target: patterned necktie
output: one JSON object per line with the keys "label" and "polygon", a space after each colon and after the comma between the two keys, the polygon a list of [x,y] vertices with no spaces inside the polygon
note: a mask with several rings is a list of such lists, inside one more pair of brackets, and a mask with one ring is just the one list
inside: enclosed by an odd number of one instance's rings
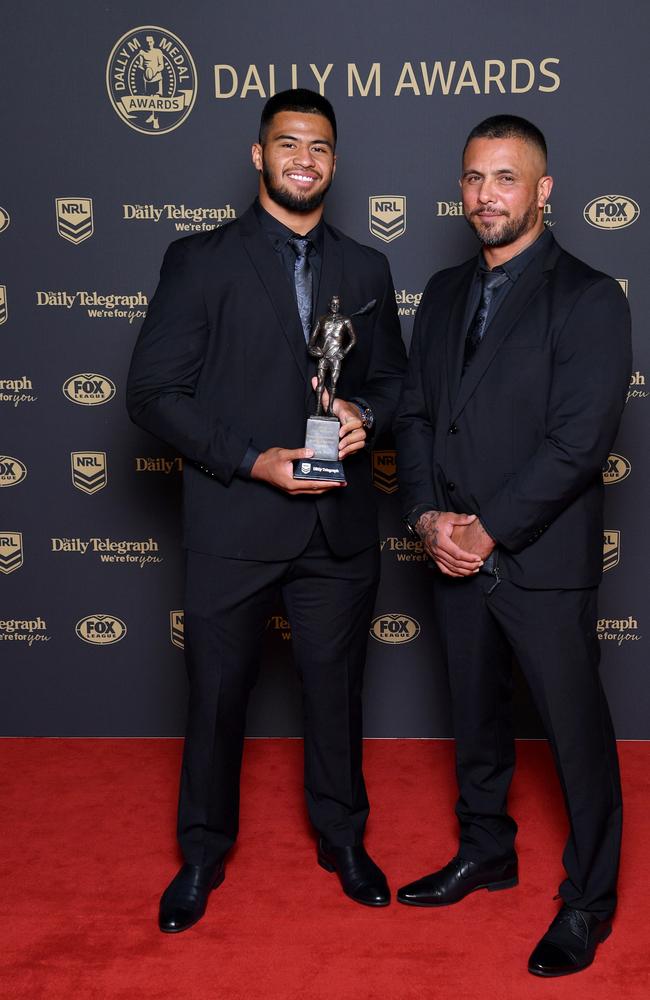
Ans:
{"label": "patterned necktie", "polygon": [[314,247],[310,239],[301,237],[292,237],[287,241],[297,255],[294,267],[294,279],[298,309],[306,341],[308,342],[311,334],[312,316],[312,293],[313,279],[312,270],[309,263],[309,255]]}
{"label": "patterned necktie", "polygon": [[482,288],[479,304],[466,335],[464,359],[464,369],[470,363],[480,344],[484,335],[494,291],[509,278],[502,268],[498,267],[488,271],[481,271]]}

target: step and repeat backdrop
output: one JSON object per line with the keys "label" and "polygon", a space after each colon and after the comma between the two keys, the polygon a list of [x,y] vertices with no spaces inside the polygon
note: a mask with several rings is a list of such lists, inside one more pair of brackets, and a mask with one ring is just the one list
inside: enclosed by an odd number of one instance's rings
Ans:
{"label": "step and repeat backdrop", "polygon": [[[545,5],[415,0],[331,1],[306,12],[292,4],[186,2],[42,3],[25,0],[2,25],[0,227],[0,735],[179,735],[183,732],[186,692],[183,657],[182,558],[179,525],[183,458],[129,423],[123,399],[129,359],[169,241],[237,219],[256,195],[256,175],[249,161],[263,102],[279,89],[306,85],[332,100],[339,120],[338,172],[327,202],[327,218],[352,236],[388,254],[406,343],[428,275],[470,257],[478,249],[462,215],[457,178],[463,140],[472,126],[491,113],[515,113],[531,118],[546,133],[555,185],[545,220],[562,246],[618,279],[629,299],[634,319],[635,360],[620,434],[603,471],[606,500],[599,634],[603,675],[619,738],[650,738],[647,488],[650,391],[646,330],[649,305],[645,40],[650,26],[647,8],[635,2],[549,0]],[[383,577],[369,640],[365,732],[372,737],[449,737],[446,684],[431,615],[431,573],[420,544],[408,538],[401,523],[393,441],[375,441],[373,476],[379,502]],[[268,622],[263,668],[248,717],[250,735],[300,735],[300,694],[290,659],[290,624],[280,603]],[[539,735],[539,725],[522,684],[517,685],[518,734]]]}

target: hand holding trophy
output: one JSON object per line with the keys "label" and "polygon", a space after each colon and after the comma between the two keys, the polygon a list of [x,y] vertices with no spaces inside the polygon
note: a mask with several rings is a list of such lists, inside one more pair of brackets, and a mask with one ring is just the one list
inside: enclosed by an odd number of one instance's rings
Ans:
{"label": "hand holding trophy", "polygon": [[[340,314],[340,298],[335,294],[331,299],[328,313],[319,318],[307,346],[309,354],[318,360],[318,377],[315,391],[317,399],[316,414],[308,418],[306,430],[305,447],[314,451],[312,459],[294,461],[294,479],[346,482],[342,463],[338,459],[340,422],[332,411],[342,362],[356,342],[356,335],[350,318]],[[326,389],[328,396],[327,410],[323,408],[323,394]]]}

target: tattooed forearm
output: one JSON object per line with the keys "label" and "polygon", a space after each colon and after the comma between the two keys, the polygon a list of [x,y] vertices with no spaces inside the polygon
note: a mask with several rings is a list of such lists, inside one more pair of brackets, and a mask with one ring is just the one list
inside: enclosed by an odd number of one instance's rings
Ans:
{"label": "tattooed forearm", "polygon": [[417,521],[415,527],[427,551],[432,554],[438,543],[438,523],[440,516],[440,511],[431,510],[422,514]]}

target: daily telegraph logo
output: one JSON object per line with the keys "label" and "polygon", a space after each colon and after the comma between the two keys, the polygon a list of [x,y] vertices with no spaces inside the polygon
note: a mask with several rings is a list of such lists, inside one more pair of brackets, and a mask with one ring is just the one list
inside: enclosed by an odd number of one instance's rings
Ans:
{"label": "daily telegraph logo", "polygon": [[81,243],[92,236],[94,231],[92,199],[76,197],[55,198],[56,210],[57,233],[64,239],[76,245]]}
{"label": "daily telegraph logo", "polygon": [[72,484],[79,490],[90,495],[94,494],[107,485],[107,461],[105,452],[71,452],[71,464]]}
{"label": "daily telegraph logo", "polygon": [[623,456],[612,453],[608,457],[602,471],[604,485],[610,485],[616,483],[621,482],[629,476],[632,468],[630,461]]}
{"label": "daily telegraph logo", "polygon": [[603,531],[603,572],[610,570],[620,563],[621,541],[621,533],[619,530],[607,529]]}
{"label": "daily telegraph logo", "polygon": [[631,376],[626,399],[626,404],[632,399],[643,399],[648,397],[650,393],[645,387],[646,385],[646,379],[644,374],[640,371],[634,371]]}
{"label": "daily telegraph logo", "polygon": [[22,482],[27,477],[27,468],[20,460],[11,456],[4,455],[0,455],[0,488],[14,486]]}
{"label": "daily telegraph logo", "polygon": [[606,230],[621,229],[633,224],[639,216],[640,208],[637,202],[630,196],[616,195],[604,195],[596,197],[585,206],[583,214],[586,222],[593,227]]}
{"label": "daily telegraph logo", "polygon": [[145,318],[148,299],[143,291],[126,294],[111,292],[100,292],[96,290],[81,290],[71,291],[59,289],[57,290],[39,290],[35,292],[37,306],[49,308],[65,308],[69,310],[76,306],[85,310],[89,318],[108,318],[127,319],[131,324],[134,320]]}
{"label": "daily telegraph logo", "polygon": [[220,207],[210,207],[188,206],[184,204],[166,203],[162,205],[156,205],[152,203],[142,204],[131,204],[127,203],[122,205],[123,211],[123,217],[124,221],[149,222],[172,222],[177,232],[208,231],[217,228],[226,222],[236,219],[236,212],[229,203]]}
{"label": "daily telegraph logo", "polygon": [[51,551],[55,553],[75,554],[84,556],[88,554],[99,556],[99,561],[108,564],[126,564],[143,568],[150,565],[163,563],[163,557],[158,555],[160,547],[158,541],[152,538],[140,540],[118,539],[95,537],[88,538],[72,537],[51,537]]}
{"label": "daily telegraph logo", "polygon": [[370,635],[376,640],[389,645],[402,644],[416,639],[420,632],[420,625],[415,619],[402,613],[393,614],[386,613],[378,616],[371,622]]}
{"label": "daily telegraph logo", "polygon": [[[436,217],[464,217],[463,203],[462,200],[443,200],[441,201],[436,201]],[[552,217],[552,206],[550,202],[544,204],[543,213],[543,218],[545,226],[551,228],[557,223]]]}
{"label": "daily telegraph logo", "polygon": [[6,322],[8,317],[7,292],[5,285],[0,284],[0,325]]}
{"label": "daily telegraph logo", "polygon": [[406,536],[388,536],[380,540],[380,552],[389,554],[399,562],[427,562],[429,557],[425,550],[422,541]]}
{"label": "daily telegraph logo", "polygon": [[136,473],[160,473],[167,475],[174,473],[181,473],[183,469],[183,462],[182,457],[176,456],[169,458],[162,456],[139,456],[134,459]]}
{"label": "daily telegraph logo", "polygon": [[106,72],[106,85],[112,105],[117,114],[131,128],[146,135],[167,133],[179,127],[189,115],[195,103],[197,90],[197,72],[190,52],[178,36],[159,26],[140,26],[124,34],[115,45],[109,56]]}
{"label": "daily telegraph logo", "polygon": [[104,614],[91,614],[78,621],[75,627],[76,635],[85,642],[95,645],[106,645],[118,642],[127,634],[127,626],[122,620],[115,616]]}
{"label": "daily telegraph logo", "polygon": [[7,575],[20,568],[23,564],[23,548],[22,535],[20,532],[0,531],[0,573]]}
{"label": "daily telegraph logo", "polygon": [[47,622],[39,616],[32,619],[0,619],[0,642],[20,642],[29,647],[37,643],[47,642],[51,641],[51,637],[48,633]]}
{"label": "daily telegraph logo", "polygon": [[32,380],[26,376],[16,378],[0,378],[0,403],[11,403],[16,409],[22,402],[33,402],[37,401],[38,397],[32,394],[33,386]]}
{"label": "daily telegraph logo", "polygon": [[184,610],[174,610],[170,612],[170,636],[172,644],[181,649],[184,649]]}
{"label": "daily telegraph logo", "polygon": [[642,640],[642,635],[639,630],[639,623],[637,619],[630,615],[620,619],[598,619],[597,626],[597,634],[599,640],[613,642],[620,646],[628,642],[636,642]]}
{"label": "daily telegraph logo", "polygon": [[62,390],[67,399],[80,405],[100,405],[109,401],[114,397],[116,390],[115,384],[109,378],[93,373],[81,373],[71,377],[64,383]]}
{"label": "daily telegraph logo", "polygon": [[9,214],[6,209],[0,206],[0,233],[4,232],[8,228],[10,224],[10,218]]}
{"label": "daily telegraph logo", "polygon": [[406,230],[406,197],[398,195],[369,196],[369,227],[371,234],[388,243],[404,234]]}
{"label": "daily telegraph logo", "polygon": [[372,478],[374,486],[379,490],[387,494],[391,494],[396,492],[398,488],[397,475],[396,452],[393,450],[376,450],[372,452]]}

